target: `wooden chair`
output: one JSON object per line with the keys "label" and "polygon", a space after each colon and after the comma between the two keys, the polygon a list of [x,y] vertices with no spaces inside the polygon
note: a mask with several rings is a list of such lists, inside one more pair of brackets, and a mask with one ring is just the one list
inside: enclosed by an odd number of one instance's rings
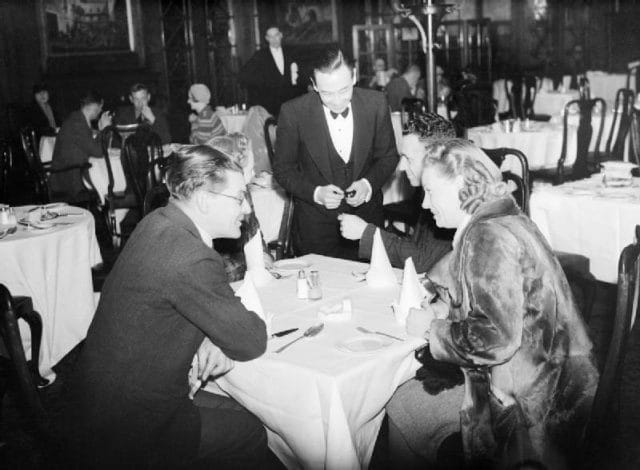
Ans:
{"label": "wooden chair", "polygon": [[158,208],[166,206],[170,197],[169,192],[165,185],[157,185],[159,186],[152,187],[148,189],[144,199],[143,210],[143,217],[147,215],[154,210]]}
{"label": "wooden chair", "polygon": [[637,302],[640,295],[640,226],[635,226],[635,233],[636,242],[622,249],[619,259],[616,308],[613,323],[613,329],[606,358],[592,406],[581,453],[585,460],[580,468],[594,468],[593,451],[604,442],[608,442],[607,436],[608,428],[603,424],[611,420],[612,405],[615,400],[620,381],[621,367],[627,348],[628,337],[639,311]]}
{"label": "wooden chair", "polygon": [[292,250],[291,237],[291,230],[294,206],[293,198],[292,194],[288,194],[284,207],[277,240],[268,243],[268,248],[270,252],[275,253],[275,259],[278,260],[293,257],[294,255]]}
{"label": "wooden chair", "polygon": [[486,149],[482,149],[500,169],[509,155],[513,156],[518,162],[520,173],[519,175],[511,171],[502,171],[504,181],[513,181],[516,185],[516,190],[514,193],[514,197],[520,208],[525,214],[529,215],[529,198],[530,194],[529,181],[529,169],[527,159],[523,152],[516,149],[506,148]]}
{"label": "wooden chair", "polygon": [[[42,378],[38,371],[38,362],[42,333],[42,321],[40,315],[33,310],[32,302],[29,297],[13,297],[5,286],[0,283],[0,337],[9,355],[8,359],[0,357],[0,363],[4,379],[0,388],[0,400],[1,402],[8,384],[8,377],[15,377],[20,400],[31,418],[37,423],[41,422],[45,415],[44,409],[38,393],[37,386],[46,386],[49,382]],[[31,360],[27,362],[17,322],[20,318],[27,322],[31,332]]]}
{"label": "wooden chair", "polygon": [[[579,287],[583,301],[582,310],[585,321],[589,320],[595,299],[596,280],[590,271],[590,260],[581,254],[553,251],[571,285]],[[509,155],[513,156],[519,167],[517,172],[503,171],[503,180],[512,181],[517,185],[513,196],[524,214],[529,214],[530,180],[528,161],[525,155],[519,150],[508,148],[499,148],[495,149],[482,149],[496,165],[500,168]]]}
{"label": "wooden chair", "polygon": [[640,94],[640,59],[632,61],[628,65],[628,69],[625,88],[628,89],[632,89],[632,79],[635,78],[635,92]]}
{"label": "wooden chair", "polygon": [[640,109],[636,109],[634,108],[631,113],[630,134],[630,151],[631,155],[629,161],[635,161],[636,164],[640,165]]}
{"label": "wooden chair", "polygon": [[50,201],[49,187],[47,182],[48,174],[50,170],[50,165],[43,165],[39,155],[38,145],[37,147],[35,130],[32,127],[28,126],[20,129],[19,133],[23,152],[25,157],[28,169],[34,185],[34,190],[37,200],[42,203],[46,203]]}
{"label": "wooden chair", "polygon": [[[623,160],[624,156],[625,141],[628,134],[631,122],[631,115],[635,97],[635,93],[629,89],[619,89],[617,92],[613,112],[613,119],[606,145],[606,153],[605,155],[607,160]],[[615,141],[613,137],[615,129],[618,129]]]}
{"label": "wooden chair", "polygon": [[268,154],[270,163],[273,168],[275,154],[274,146],[275,140],[275,131],[277,127],[277,121],[275,117],[270,117],[265,120],[263,131],[264,129],[264,136]]}

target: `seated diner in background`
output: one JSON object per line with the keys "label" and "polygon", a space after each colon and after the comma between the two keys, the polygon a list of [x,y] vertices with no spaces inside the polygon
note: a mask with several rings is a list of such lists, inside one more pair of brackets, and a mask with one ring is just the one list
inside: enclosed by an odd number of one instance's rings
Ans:
{"label": "seated diner in background", "polygon": [[172,196],[169,204],[152,212],[138,224],[105,282],[96,313],[65,393],[59,431],[67,440],[61,468],[256,468],[266,456],[266,434],[261,422],[232,399],[199,391],[192,402],[189,398],[188,374],[195,354],[198,379],[203,380],[224,374],[234,366],[234,361],[248,361],[265,353],[267,339],[265,323],[253,312],[246,309],[228,284],[222,258],[212,247],[212,238],[239,238],[241,220],[249,211],[241,168],[226,155],[207,146],[185,147],[172,156],[166,175],[166,184]]}
{"label": "seated diner in background", "polygon": [[[435,303],[411,310],[407,319],[407,333],[429,341],[417,377],[400,387],[387,405],[390,430],[390,451],[393,464],[403,468],[417,468],[444,456],[462,455],[472,469],[480,465],[498,465],[507,468],[526,459],[543,464],[548,468],[560,468],[575,449],[587,421],[598,381],[598,373],[592,358],[592,344],[574,301],[566,278],[555,256],[533,222],[520,211],[502,178],[500,171],[480,149],[465,139],[454,139],[433,144],[427,148],[422,180],[425,192],[423,207],[431,209],[439,226],[456,229],[448,286],[433,286],[448,307],[446,316],[435,314]],[[461,431],[462,449],[451,434]]]}
{"label": "seated diner in background", "polygon": [[[224,261],[226,271],[229,283],[243,279],[246,271],[247,265],[243,248],[245,244],[255,236],[260,227],[253,204],[251,193],[247,190],[245,196],[251,210],[242,221],[240,238],[234,239],[217,240],[214,247],[221,255]],[[209,141],[207,145],[227,155],[242,168],[245,182],[248,186],[254,175],[254,160],[247,137],[240,133],[233,133],[228,135],[215,137]],[[262,242],[265,266],[269,267],[274,262],[268,251],[267,246],[263,238]]]}
{"label": "seated diner in background", "polygon": [[[403,268],[406,259],[411,257],[418,273],[427,272],[447,253],[451,251],[452,231],[436,227],[430,211],[415,207],[419,214],[416,224],[412,229],[412,236],[401,236],[389,231],[380,230],[381,238],[392,265],[397,268]],[[404,171],[411,185],[415,187],[420,186],[420,176],[422,172],[426,146],[436,139],[455,138],[455,131],[451,122],[436,114],[427,112],[416,115],[409,125],[411,132],[402,138],[399,169]],[[358,256],[362,259],[371,259],[373,239],[377,227],[352,214],[341,214],[339,217],[342,236],[351,240],[359,240]]]}
{"label": "seated diner in background", "polygon": [[111,125],[112,115],[109,111],[102,114],[103,98],[96,91],[86,91],[80,101],[80,109],[71,113],[63,123],[56,139],[52,160],[52,170],[54,170],[49,179],[51,193],[63,195],[62,199],[68,202],[73,202],[86,190],[82,177],[81,171],[74,169],[68,171],[54,172],[71,166],[88,165],[89,157],[102,158],[102,147],[100,141],[100,132],[94,134],[92,127],[92,122],[98,119],[98,132]]}
{"label": "seated diner in background", "polygon": [[28,107],[26,111],[26,122],[34,128],[38,140],[43,136],[55,136],[58,130],[60,120],[57,114],[50,104],[50,94],[48,86],[43,83],[39,83],[33,86],[33,100]]}
{"label": "seated diner in background", "polygon": [[133,106],[125,106],[118,108],[115,118],[115,125],[128,125],[135,124],[146,125],[160,137],[163,145],[171,143],[171,136],[167,119],[164,113],[154,106],[150,106],[151,95],[148,90],[147,86],[141,83],[135,83],[130,89],[129,100]]}
{"label": "seated diner in background", "polygon": [[211,94],[209,89],[205,84],[196,83],[191,86],[188,93],[188,103],[194,113],[190,114],[189,118],[191,130],[189,140],[191,144],[199,145],[204,144],[212,138],[217,136],[226,134],[226,131],[220,118],[213,110],[210,104]]}
{"label": "seated diner in background", "polygon": [[419,87],[419,82],[421,74],[420,68],[416,65],[412,63],[405,71],[402,75],[391,80],[386,87],[387,98],[392,112],[398,111],[402,111],[402,100],[406,98],[410,98],[425,99],[425,94],[424,89]]}

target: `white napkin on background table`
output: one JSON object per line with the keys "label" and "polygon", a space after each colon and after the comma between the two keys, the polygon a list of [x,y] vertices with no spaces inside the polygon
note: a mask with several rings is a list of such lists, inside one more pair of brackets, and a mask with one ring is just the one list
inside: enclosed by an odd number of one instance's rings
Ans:
{"label": "white napkin on background table", "polygon": [[264,286],[275,278],[265,269],[262,241],[262,235],[259,229],[254,236],[245,244],[244,249],[245,258],[247,266],[245,277],[250,277],[255,285],[255,286],[260,287]]}
{"label": "white napkin on background table", "polygon": [[380,234],[380,229],[376,229],[373,240],[371,260],[370,268],[366,276],[367,284],[371,287],[389,287],[397,285],[397,280],[389,259]]}
{"label": "white napkin on background table", "polygon": [[264,309],[255,285],[251,277],[246,276],[243,283],[235,293],[247,310],[255,312],[265,323],[267,327],[267,333],[270,334],[271,328],[271,323],[272,315],[265,313]]}

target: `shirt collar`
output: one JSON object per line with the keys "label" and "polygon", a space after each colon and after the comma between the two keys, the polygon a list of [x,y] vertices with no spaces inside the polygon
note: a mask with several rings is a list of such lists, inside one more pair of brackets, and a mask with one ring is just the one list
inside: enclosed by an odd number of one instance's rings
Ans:
{"label": "shirt collar", "polygon": [[193,222],[196,227],[198,231],[200,236],[205,244],[206,245],[210,248],[213,248],[213,244],[211,236],[197,223],[194,220]]}

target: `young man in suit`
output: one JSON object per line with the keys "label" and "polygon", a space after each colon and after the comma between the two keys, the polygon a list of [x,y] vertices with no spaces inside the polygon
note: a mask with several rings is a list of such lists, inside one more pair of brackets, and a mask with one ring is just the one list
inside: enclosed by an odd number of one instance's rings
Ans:
{"label": "young man in suit", "polygon": [[222,258],[212,247],[212,238],[239,238],[241,221],[250,210],[245,195],[247,191],[241,169],[228,156],[207,146],[193,146],[177,153],[168,165],[166,184],[172,196],[168,205],[149,214],[135,229],[104,285],[98,307],[73,374],[66,390],[62,435],[69,437],[69,447],[65,456],[73,468],[256,468],[266,455],[266,434],[260,421],[230,398],[212,395],[200,407],[198,391],[193,402],[189,399],[188,371],[197,353],[198,377],[203,380],[226,373],[238,361],[248,361],[264,354],[267,339],[265,324],[256,314],[245,308],[228,285]]}
{"label": "young man in suit", "polygon": [[135,83],[130,89],[129,100],[133,106],[128,106],[120,107],[117,111],[115,120],[117,124],[121,125],[138,124],[148,125],[160,138],[163,144],[171,143],[171,137],[167,120],[165,114],[158,109],[149,105],[151,99],[151,95],[146,85],[139,83]]}
{"label": "young man in suit", "polygon": [[383,224],[382,199],[382,187],[396,168],[398,157],[386,96],[377,91],[354,88],[355,78],[353,69],[339,49],[329,46],[320,56],[313,72],[314,90],[283,105],[278,122],[274,169],[274,174],[279,183],[294,196],[293,244],[296,254],[314,253],[348,259],[358,259],[358,243],[341,237],[338,216],[343,213],[354,214],[377,226]]}
{"label": "young man in suit", "polygon": [[260,105],[273,115],[278,116],[281,104],[286,101],[296,96],[296,89],[298,73],[298,67],[288,48],[282,46],[282,34],[277,26],[271,26],[266,31],[265,38],[270,47],[258,49],[240,71],[240,79],[242,83],[248,90],[248,100],[250,105]]}

